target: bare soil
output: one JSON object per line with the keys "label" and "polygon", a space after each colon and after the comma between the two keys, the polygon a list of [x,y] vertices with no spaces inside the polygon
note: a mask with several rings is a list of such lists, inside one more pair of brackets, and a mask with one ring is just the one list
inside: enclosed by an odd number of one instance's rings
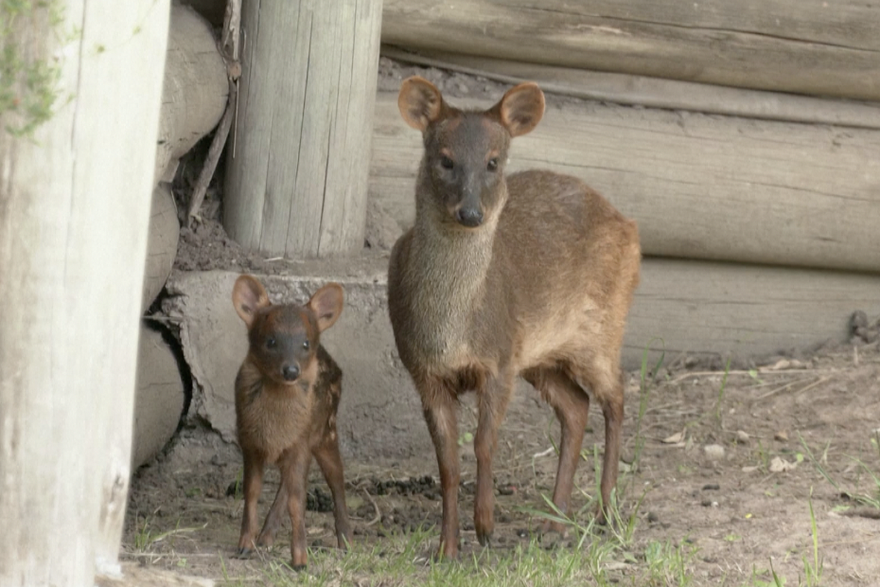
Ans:
{"label": "bare soil", "polygon": [[[699,584],[741,584],[750,580],[753,568],[773,568],[788,578],[803,576],[802,556],[811,556],[812,540],[809,504],[811,494],[825,570],[822,585],[875,585],[880,573],[880,510],[859,505],[852,497],[861,493],[879,499],[878,487],[854,459],[880,475],[880,455],[870,440],[880,426],[880,352],[876,342],[866,345],[856,338],[857,343],[826,348],[803,360],[779,358],[755,372],[733,371],[723,386],[724,374],[680,358],[679,367],[663,368],[649,382],[645,413],[639,420],[640,376],[632,373],[627,390],[627,414],[624,426],[624,461],[632,462],[639,438],[644,440],[637,469],[621,474],[624,516],[636,511],[635,553],[652,541],[690,541],[699,551],[692,570]],[[133,481],[124,542],[126,557],[199,576],[222,578],[221,559],[229,577],[253,576],[261,560],[233,561],[243,502],[234,489],[242,471],[238,449],[199,427],[183,430],[165,453],[139,471]],[[529,391],[514,402],[502,430],[495,468],[497,526],[492,549],[508,549],[529,540],[538,521],[523,509],[547,510],[541,495],[551,495],[557,460],[551,448],[559,432],[551,411]],[[436,465],[432,454],[411,462],[346,462],[347,492],[356,541],[379,544],[390,532],[409,532],[421,525],[438,525],[441,514]],[[314,548],[335,546],[329,493],[321,477],[312,472],[307,529]],[[479,550],[472,524],[475,461],[470,443],[462,443],[461,519],[463,556]],[[587,454],[602,453],[602,414],[593,409],[585,447]],[[594,495],[593,458],[581,463],[576,480],[580,488]],[[265,512],[279,481],[273,471],[264,490],[261,511]],[[472,405],[462,407],[462,432],[473,431]],[[288,529],[281,531],[276,548],[281,558],[288,551]],[[839,487],[828,482],[810,459],[804,443]],[[704,448],[718,444],[724,454],[711,456]],[[166,534],[171,534],[147,545],[136,543]],[[588,512],[577,521],[587,524]],[[426,549],[436,548],[436,537]]]}

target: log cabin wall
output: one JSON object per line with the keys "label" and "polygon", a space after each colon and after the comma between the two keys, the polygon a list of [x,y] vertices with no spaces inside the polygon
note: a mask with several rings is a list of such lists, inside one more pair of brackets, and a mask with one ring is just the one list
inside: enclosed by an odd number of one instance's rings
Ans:
{"label": "log cabin wall", "polygon": [[[630,358],[654,336],[674,341],[672,350],[750,354],[846,336],[850,311],[862,309],[874,317],[880,310],[880,249],[880,46],[880,7],[854,1],[714,0],[700,3],[611,1],[466,0],[440,3],[430,0],[383,0],[382,54],[400,61],[476,75],[509,85],[527,79],[538,81],[548,94],[547,116],[533,133],[514,142],[510,170],[542,166],[581,177],[639,223],[645,257],[643,282],[636,300],[627,341]],[[421,149],[418,135],[399,120],[395,88],[380,85],[374,114],[367,223],[381,224],[387,237],[378,247],[386,249],[414,218],[413,185]],[[490,102],[452,95],[454,104],[486,105]]]}

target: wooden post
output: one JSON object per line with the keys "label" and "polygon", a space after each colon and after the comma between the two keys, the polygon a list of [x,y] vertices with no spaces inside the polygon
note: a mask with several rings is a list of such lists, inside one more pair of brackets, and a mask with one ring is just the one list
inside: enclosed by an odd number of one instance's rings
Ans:
{"label": "wooden post", "polygon": [[[138,326],[168,25],[169,0],[59,0],[26,4],[13,16],[0,4],[0,44],[30,71],[51,72],[45,76],[12,78],[13,103],[0,101],[0,186],[0,523],[6,544],[0,551],[0,585],[93,585],[96,572],[112,572],[116,567],[128,487]],[[44,110],[20,108],[15,104],[41,104]],[[22,137],[7,130],[28,130]]]}
{"label": "wooden post", "polygon": [[243,37],[242,73],[237,121],[227,149],[227,178],[224,196],[224,223],[229,234],[247,249],[296,257],[313,257],[352,252],[363,247],[373,108],[375,98],[382,9],[382,0],[265,0],[243,3],[242,25]]}

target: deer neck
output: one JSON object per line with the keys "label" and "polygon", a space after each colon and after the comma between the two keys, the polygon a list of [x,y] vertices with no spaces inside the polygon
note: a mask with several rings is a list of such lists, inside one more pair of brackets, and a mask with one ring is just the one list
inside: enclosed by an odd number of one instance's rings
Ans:
{"label": "deer neck", "polygon": [[413,282],[411,308],[421,331],[419,338],[424,352],[442,363],[453,366],[468,356],[474,314],[487,303],[487,277],[492,258],[498,214],[493,214],[478,230],[468,230],[439,221],[426,211],[421,209],[417,214],[411,247],[410,274],[417,283]]}

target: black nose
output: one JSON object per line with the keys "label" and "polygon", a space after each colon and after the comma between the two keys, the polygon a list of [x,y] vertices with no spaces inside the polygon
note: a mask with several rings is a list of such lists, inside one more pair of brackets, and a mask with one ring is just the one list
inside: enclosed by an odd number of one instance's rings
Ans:
{"label": "black nose", "polygon": [[456,213],[456,218],[460,224],[469,227],[475,227],[481,224],[483,220],[483,216],[482,212],[479,208],[471,207],[461,207]]}
{"label": "black nose", "polygon": [[282,375],[286,381],[295,381],[299,377],[300,371],[299,367],[296,365],[285,365],[282,369]]}

